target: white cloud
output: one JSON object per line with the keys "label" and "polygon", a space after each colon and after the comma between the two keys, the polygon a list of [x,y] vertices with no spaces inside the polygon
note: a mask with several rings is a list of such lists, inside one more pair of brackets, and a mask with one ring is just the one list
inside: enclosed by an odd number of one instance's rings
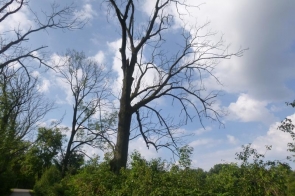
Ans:
{"label": "white cloud", "polygon": [[47,62],[48,65],[52,67],[62,66],[66,61],[66,56],[63,56],[56,53],[53,53],[50,58],[49,62]]}
{"label": "white cloud", "polygon": [[121,39],[120,39],[113,42],[109,42],[108,44],[110,52],[112,52],[114,55],[112,68],[115,73],[117,73],[117,76],[113,83],[112,88],[113,91],[115,95],[119,95],[121,91],[122,82],[123,78],[123,73],[121,67],[121,60],[119,49],[121,45]]}
{"label": "white cloud", "polygon": [[[51,79],[51,85],[54,86],[59,93],[55,95],[56,103],[61,104],[67,104],[72,105],[73,102],[72,97],[72,93],[71,89],[66,81],[66,80],[59,76],[59,73],[55,71],[51,70],[49,70]],[[52,54],[49,62],[47,63],[53,67],[57,67],[60,69],[64,69],[64,66],[63,66],[66,61],[66,56],[59,55],[55,53],[53,54]],[[66,96],[65,96],[61,93],[65,93]]]}
{"label": "white cloud", "polygon": [[38,78],[40,76],[40,72],[36,71],[34,71],[30,74],[35,78]]}
{"label": "white cloud", "polygon": [[83,6],[82,10],[78,11],[76,11],[75,16],[81,18],[79,19],[85,20],[94,19],[92,18],[98,14],[92,9],[92,8],[91,4],[87,3]]}
{"label": "white cloud", "polygon": [[204,127],[206,128],[201,128],[194,131],[192,132],[196,135],[201,135],[205,133],[207,133],[213,130],[212,129],[211,127]]}
{"label": "white cloud", "polygon": [[194,148],[200,146],[208,148],[215,146],[221,143],[223,141],[221,140],[215,140],[211,138],[201,138],[203,139],[198,139],[193,141],[189,143],[189,147],[190,146]]}
{"label": "white cloud", "polygon": [[[10,30],[12,34],[10,35],[15,35],[13,31],[14,30],[21,30],[22,32],[23,33],[28,30],[32,27],[34,26],[34,24],[29,18],[30,13],[29,9],[25,6],[23,6],[20,10],[13,14],[12,14],[3,20],[0,24],[0,32],[3,36],[3,32],[5,34],[7,34]],[[15,10],[19,5],[20,4],[14,3],[12,5],[7,8],[7,10]]]}
{"label": "white cloud", "polygon": [[104,55],[103,51],[98,51],[98,52],[93,58],[96,62],[100,64],[104,63],[105,57],[105,53]]}
{"label": "white cloud", "polygon": [[48,92],[48,91],[50,87],[50,81],[48,79],[44,79],[43,77],[41,85],[38,85],[38,88],[39,92],[40,92],[45,93],[43,92]]}
{"label": "white cloud", "polygon": [[239,120],[243,122],[262,122],[266,124],[270,124],[276,120],[275,116],[265,107],[269,104],[265,101],[259,101],[252,98],[249,95],[245,94],[241,94],[238,99],[235,103],[231,103],[228,108],[230,112],[230,114],[227,119],[234,120]]}
{"label": "white cloud", "polygon": [[[258,150],[259,153],[265,153],[266,149],[265,150],[265,145],[272,145],[272,150],[266,153],[267,157],[274,159],[282,160],[286,158],[290,153],[291,152],[287,152],[287,144],[292,141],[292,140],[291,136],[287,133],[278,130],[278,126],[282,123],[278,122],[274,122],[270,127],[266,135],[263,135],[256,138],[252,143],[252,147]],[[288,118],[292,120],[292,122],[295,122],[295,113],[287,117]]]}
{"label": "white cloud", "polygon": [[236,144],[240,141],[239,140],[235,138],[235,137],[231,135],[227,135],[228,142],[231,144]]}
{"label": "white cloud", "polygon": [[235,147],[231,148],[222,150],[217,150],[212,152],[206,153],[194,153],[192,159],[193,167],[198,167],[203,169],[208,170],[214,166],[216,164],[223,163],[227,163],[236,162],[235,157],[235,153],[239,152],[242,150],[241,147]]}
{"label": "white cloud", "polygon": [[129,150],[129,154],[130,154],[135,150],[139,151],[142,156],[146,159],[149,160],[153,158],[156,158],[161,157],[161,154],[155,150],[156,149],[152,146],[148,149],[144,140],[143,140],[142,137],[135,139],[130,141],[129,146],[130,146]]}

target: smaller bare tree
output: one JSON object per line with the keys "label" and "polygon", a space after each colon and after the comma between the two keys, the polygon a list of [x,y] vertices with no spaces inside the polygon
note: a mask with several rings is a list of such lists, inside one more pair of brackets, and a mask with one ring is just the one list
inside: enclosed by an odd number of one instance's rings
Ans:
{"label": "smaller bare tree", "polygon": [[81,149],[83,145],[88,145],[94,147],[100,147],[104,142],[108,142],[112,147],[113,145],[110,139],[110,134],[114,131],[108,132],[111,130],[109,126],[115,122],[110,123],[102,119],[101,113],[103,108],[107,106],[107,99],[110,95],[107,78],[108,73],[105,71],[103,66],[99,66],[97,63],[90,59],[85,57],[83,52],[69,51],[66,55],[66,60],[64,64],[58,67],[58,71],[63,81],[67,83],[71,91],[73,100],[72,123],[70,130],[70,136],[68,140],[66,151],[63,155],[62,174],[64,177],[71,155],[77,152],[85,153]]}

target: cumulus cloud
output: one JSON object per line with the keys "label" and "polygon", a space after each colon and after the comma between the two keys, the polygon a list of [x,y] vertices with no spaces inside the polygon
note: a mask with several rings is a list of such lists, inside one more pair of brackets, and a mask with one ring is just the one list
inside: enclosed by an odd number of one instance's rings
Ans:
{"label": "cumulus cloud", "polygon": [[270,124],[276,120],[275,116],[266,107],[269,103],[265,101],[259,101],[252,98],[249,95],[245,94],[241,94],[235,103],[231,103],[228,108],[230,112],[230,115],[228,116],[228,120],[238,120],[244,122],[262,122],[266,124]]}
{"label": "cumulus cloud", "polygon": [[[73,102],[72,97],[72,93],[71,89],[66,81],[66,80],[59,76],[59,73],[52,70],[49,70],[49,72],[51,79],[51,85],[54,86],[56,103],[61,104],[68,104],[72,105]],[[64,68],[63,66],[67,58],[66,56],[59,55],[55,53],[54,52],[51,56],[50,61],[47,63],[53,67],[59,67],[59,69],[63,69]]]}
{"label": "cumulus cloud", "polygon": [[[286,82],[289,80],[294,81],[295,77],[293,73],[295,73],[294,60],[295,26],[289,24],[294,24],[295,20],[295,2],[286,3],[281,1],[270,0],[263,0],[258,2],[253,0],[242,0],[237,3],[232,0],[216,1],[210,0],[198,7],[188,8],[188,13],[185,7],[179,6],[178,10],[169,8],[172,14],[176,15],[180,12],[185,14],[181,15],[182,20],[175,17],[175,25],[182,26],[185,22],[187,30],[197,23],[201,25],[210,20],[210,25],[204,31],[210,29],[219,32],[215,37],[209,39],[216,42],[222,35],[227,44],[231,44],[230,51],[235,51],[241,48],[249,48],[241,58],[234,58],[228,61],[221,61],[214,71],[215,76],[223,83],[223,89],[230,93],[239,93],[246,92],[253,98],[258,100],[281,101],[291,98],[294,94]],[[207,89],[219,90],[221,86],[216,84],[215,78],[209,78],[203,82],[205,83]],[[153,9],[154,1],[145,1],[143,8],[147,14]],[[185,2],[190,5],[198,5],[198,2],[191,0]]]}

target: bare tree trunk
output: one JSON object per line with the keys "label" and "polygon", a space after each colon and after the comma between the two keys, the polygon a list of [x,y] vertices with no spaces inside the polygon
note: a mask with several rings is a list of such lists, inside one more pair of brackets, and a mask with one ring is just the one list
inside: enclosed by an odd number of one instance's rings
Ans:
{"label": "bare tree trunk", "polygon": [[70,156],[71,152],[72,142],[73,144],[74,137],[76,133],[75,127],[77,123],[76,119],[77,113],[78,107],[77,109],[77,105],[76,103],[74,110],[73,120],[72,125],[71,135],[69,140],[68,143],[64,158],[63,157],[62,166],[62,178],[65,177],[65,176],[67,169]]}
{"label": "bare tree trunk", "polygon": [[124,71],[123,88],[121,97],[120,102],[120,110],[118,116],[118,127],[117,140],[115,148],[114,157],[112,161],[111,162],[111,170],[116,173],[119,173],[121,168],[126,168],[128,155],[129,139],[131,122],[133,111],[132,111],[130,95],[131,93],[131,88],[133,80],[132,76],[133,72],[133,70],[129,64],[128,59],[126,63],[125,61],[125,67]]}
{"label": "bare tree trunk", "polygon": [[71,152],[71,145],[69,145],[73,143],[74,135],[75,134],[72,134],[68,143],[68,144],[64,158],[62,164],[62,178],[65,177],[65,176],[67,169],[70,156]]}
{"label": "bare tree trunk", "polygon": [[126,111],[120,111],[119,116],[119,124],[118,129],[117,140],[115,148],[114,157],[112,161],[111,162],[111,168],[115,173],[119,173],[120,170],[123,166],[125,169],[127,162],[128,152],[130,129],[132,113],[131,115],[130,112]]}

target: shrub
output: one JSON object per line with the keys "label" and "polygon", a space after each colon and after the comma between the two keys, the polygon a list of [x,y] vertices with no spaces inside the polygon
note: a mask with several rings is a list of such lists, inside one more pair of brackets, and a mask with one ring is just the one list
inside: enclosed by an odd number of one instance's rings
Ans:
{"label": "shrub", "polygon": [[35,184],[34,189],[35,196],[56,196],[63,195],[63,187],[61,183],[61,176],[60,172],[55,166],[51,166],[50,168],[45,171],[39,181]]}

